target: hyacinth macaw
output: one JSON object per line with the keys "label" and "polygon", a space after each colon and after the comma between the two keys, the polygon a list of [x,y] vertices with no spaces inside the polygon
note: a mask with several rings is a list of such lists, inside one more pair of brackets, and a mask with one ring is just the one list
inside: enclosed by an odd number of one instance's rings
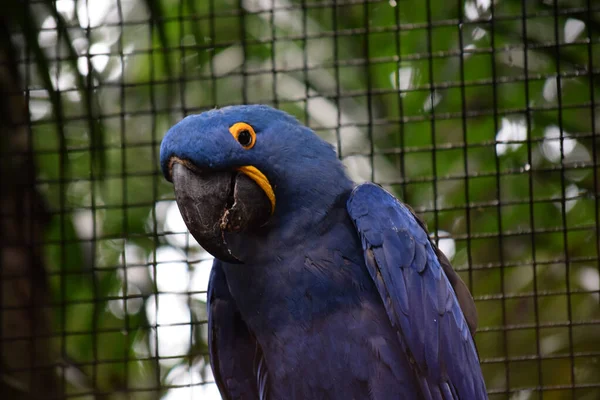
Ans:
{"label": "hyacinth macaw", "polygon": [[466,286],[428,236],[424,225],[408,207],[377,185],[366,183],[357,186],[349,179],[332,146],[288,114],[261,104],[217,109],[184,118],[167,132],[162,142],[160,160],[165,178],[173,183],[177,204],[193,237],[215,257],[208,290],[208,320],[210,359],[215,379],[223,399],[487,399],[486,390],[473,337],[477,320],[474,302]]}

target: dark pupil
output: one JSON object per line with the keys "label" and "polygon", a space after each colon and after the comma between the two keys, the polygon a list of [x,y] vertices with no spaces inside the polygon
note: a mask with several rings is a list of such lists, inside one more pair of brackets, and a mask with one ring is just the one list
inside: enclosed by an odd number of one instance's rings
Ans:
{"label": "dark pupil", "polygon": [[241,130],[238,135],[238,139],[239,143],[243,145],[243,146],[247,146],[251,144],[252,138],[251,133],[247,130]]}

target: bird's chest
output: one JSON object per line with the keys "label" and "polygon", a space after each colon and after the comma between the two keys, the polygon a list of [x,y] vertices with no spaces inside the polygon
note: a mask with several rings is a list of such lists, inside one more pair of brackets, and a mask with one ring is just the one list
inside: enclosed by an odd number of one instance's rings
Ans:
{"label": "bird's chest", "polygon": [[309,327],[318,325],[332,315],[355,306],[367,297],[371,297],[371,291],[374,287],[368,275],[362,266],[333,251],[327,258],[319,257],[309,253],[295,255],[287,259],[281,260],[279,265],[273,265],[247,268],[243,271],[237,271],[233,280],[228,276],[230,290],[246,323],[259,335],[264,330],[278,332],[290,327]]}
{"label": "bird's chest", "polygon": [[385,313],[383,307],[370,296],[362,296],[362,301],[341,302],[333,306],[325,302],[323,306],[318,298],[313,297],[310,316],[303,312],[290,312],[286,324],[279,325],[273,332],[266,326],[255,328],[268,371],[269,389],[274,399],[362,399],[369,398],[372,386],[394,388],[383,397],[371,397],[379,399],[401,399],[399,393],[409,382],[403,381],[409,372],[406,360]]}
{"label": "bird's chest", "polygon": [[299,399],[308,398],[368,398],[370,388],[376,383],[386,387],[391,385],[400,388],[397,371],[405,369],[392,365],[401,361],[403,354],[376,289],[363,263],[361,247],[352,236],[336,235],[343,240],[330,243],[326,240],[271,265],[245,266],[234,271],[225,269],[230,290],[244,320],[257,339],[267,366],[271,398]]}
{"label": "bird's chest", "polygon": [[333,214],[329,229],[300,238],[296,246],[276,249],[277,235],[264,243],[257,244],[256,253],[269,254],[261,261],[254,264],[238,265],[225,265],[224,269],[231,293],[247,323],[258,327],[268,327],[275,332],[290,324],[309,324],[359,301],[364,294],[374,288],[364,264],[361,243],[344,209]]}

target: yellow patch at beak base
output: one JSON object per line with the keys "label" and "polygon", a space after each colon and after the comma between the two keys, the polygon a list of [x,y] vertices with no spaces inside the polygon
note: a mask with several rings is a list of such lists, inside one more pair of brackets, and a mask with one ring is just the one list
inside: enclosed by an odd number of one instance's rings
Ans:
{"label": "yellow patch at beak base", "polygon": [[259,170],[253,166],[243,166],[236,169],[243,173],[256,182],[259,187],[264,191],[268,198],[271,203],[272,209],[271,214],[273,214],[275,209],[275,202],[276,204],[275,195],[273,189],[266,176]]}

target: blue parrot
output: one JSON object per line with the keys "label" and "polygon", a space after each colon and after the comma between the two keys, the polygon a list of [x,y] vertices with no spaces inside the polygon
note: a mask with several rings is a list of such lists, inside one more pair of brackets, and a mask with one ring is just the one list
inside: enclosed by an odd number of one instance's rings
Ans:
{"label": "blue parrot", "polygon": [[356,186],[347,175],[332,146],[287,113],[262,105],[245,105],[212,110],[184,118],[167,132],[161,144],[160,163],[165,178],[173,184],[177,203],[191,235],[215,257],[208,290],[208,338],[211,366],[223,399],[452,399],[475,400],[488,398],[474,340],[477,316],[470,292],[445,257],[431,241],[422,221],[405,205],[378,185],[366,183]]}

